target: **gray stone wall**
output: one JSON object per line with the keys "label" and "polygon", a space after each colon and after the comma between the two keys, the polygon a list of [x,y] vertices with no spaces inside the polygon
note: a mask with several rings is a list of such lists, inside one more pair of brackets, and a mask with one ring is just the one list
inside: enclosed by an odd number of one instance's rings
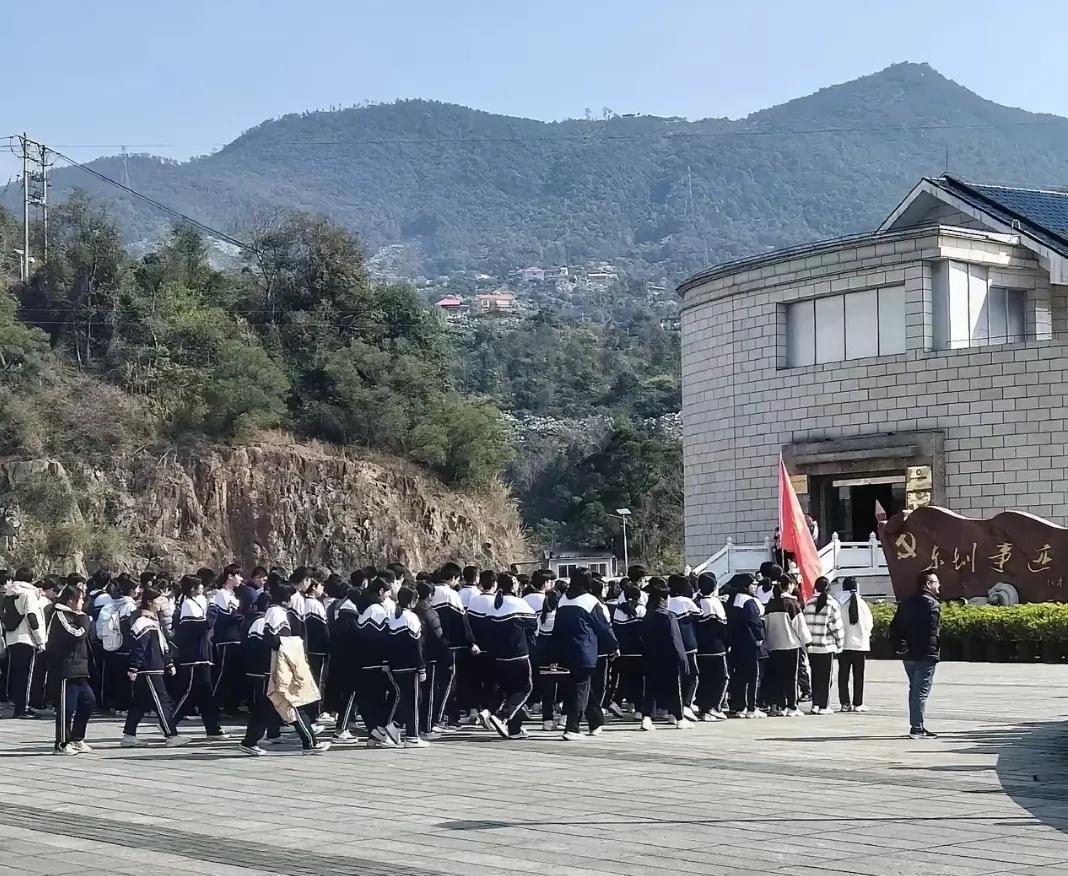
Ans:
{"label": "gray stone wall", "polygon": [[[1064,483],[1068,465],[1068,392],[1062,385],[1068,366],[1068,348],[1058,334],[1068,328],[1068,288],[1048,286],[1048,277],[1029,252],[1007,236],[929,227],[836,245],[816,245],[795,256],[734,271],[712,272],[685,291],[682,316],[683,430],[686,485],[686,551],[689,562],[699,562],[723,546],[728,536],[755,543],[770,534],[777,522],[777,461],[782,447],[800,442],[919,430],[941,430],[944,435],[944,504],[965,515],[986,516],[1007,508],[1026,510],[1061,523],[1068,523],[1068,495]],[[784,304],[822,295],[903,283],[906,297],[906,353],[786,369]],[[933,351],[933,264],[947,258],[988,265],[992,282],[1028,289],[1027,342],[949,351]]]}

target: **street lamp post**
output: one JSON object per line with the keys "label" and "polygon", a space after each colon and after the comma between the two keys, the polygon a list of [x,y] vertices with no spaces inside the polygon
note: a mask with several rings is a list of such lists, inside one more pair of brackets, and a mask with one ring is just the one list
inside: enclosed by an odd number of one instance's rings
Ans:
{"label": "street lamp post", "polygon": [[616,509],[616,515],[621,520],[622,526],[624,561],[624,573],[629,567],[629,553],[627,533],[627,520],[632,512],[626,508]]}

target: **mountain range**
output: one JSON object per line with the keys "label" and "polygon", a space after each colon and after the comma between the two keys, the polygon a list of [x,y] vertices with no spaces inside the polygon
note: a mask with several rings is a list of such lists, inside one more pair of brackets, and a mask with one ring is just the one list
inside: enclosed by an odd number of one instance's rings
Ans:
{"label": "mountain range", "polygon": [[[394,243],[410,244],[412,272],[430,276],[460,270],[504,270],[521,266],[612,261],[638,276],[678,278],[707,264],[784,245],[874,227],[920,177],[949,170],[960,177],[988,182],[1057,186],[1068,183],[1068,119],[1010,108],[986,100],[923,64],[905,63],[736,120],[711,118],[694,121],[643,115],[547,122],[490,113],[423,99],[290,115],[262,123],[213,154],[179,163],[146,155],[128,157],[129,183],[138,191],[244,240],[256,215],[290,208],[322,213],[360,233],[369,251]],[[131,242],[153,240],[173,221],[163,213],[77,168],[58,168],[52,175],[51,200],[60,200],[77,186],[107,201]],[[88,166],[114,180],[124,178],[121,156],[93,160]],[[13,186],[2,199],[11,207],[20,202]]]}

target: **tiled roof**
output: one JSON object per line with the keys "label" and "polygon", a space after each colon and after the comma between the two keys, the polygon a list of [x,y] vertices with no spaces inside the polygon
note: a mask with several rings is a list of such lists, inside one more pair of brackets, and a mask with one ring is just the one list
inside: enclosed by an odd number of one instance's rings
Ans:
{"label": "tiled roof", "polygon": [[967,183],[948,175],[931,180],[936,185],[1011,226],[1014,221],[1019,224],[1020,230],[1064,256],[1068,256],[1068,193],[1044,190],[1007,187]]}

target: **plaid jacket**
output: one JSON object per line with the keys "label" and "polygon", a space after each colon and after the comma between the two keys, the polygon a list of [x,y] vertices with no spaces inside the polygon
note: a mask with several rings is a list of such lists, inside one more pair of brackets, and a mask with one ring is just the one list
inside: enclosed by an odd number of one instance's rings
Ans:
{"label": "plaid jacket", "polygon": [[811,641],[808,647],[809,653],[836,653],[841,650],[844,637],[840,607],[836,600],[829,595],[823,610],[817,613],[816,606],[819,596],[815,597],[805,605],[804,616],[811,635]]}

